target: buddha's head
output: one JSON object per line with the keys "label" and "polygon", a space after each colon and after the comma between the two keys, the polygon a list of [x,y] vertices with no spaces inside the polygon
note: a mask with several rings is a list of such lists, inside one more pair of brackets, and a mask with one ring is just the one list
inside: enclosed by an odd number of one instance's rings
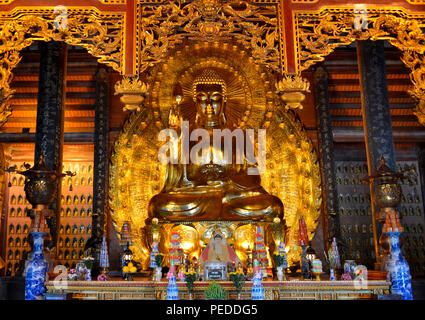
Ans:
{"label": "buddha's head", "polygon": [[193,99],[195,103],[197,111],[196,118],[196,123],[208,127],[215,127],[225,123],[224,108],[227,97],[227,86],[224,80],[211,69],[206,69],[203,73],[198,76],[193,83]]}

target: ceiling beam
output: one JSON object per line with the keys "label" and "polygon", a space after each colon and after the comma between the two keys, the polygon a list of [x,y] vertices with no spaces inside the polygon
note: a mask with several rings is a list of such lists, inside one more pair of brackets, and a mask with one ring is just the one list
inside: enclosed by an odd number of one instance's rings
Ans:
{"label": "ceiling beam", "polygon": [[[331,110],[334,109],[361,109],[361,103],[330,103]],[[414,107],[412,103],[398,104],[393,103],[391,104],[390,105],[391,109],[410,109]]]}
{"label": "ceiling beam", "polygon": [[[362,127],[357,128],[351,127],[335,127],[332,129],[333,133],[333,137],[335,142],[364,142],[364,132]],[[425,142],[425,128],[421,130],[421,129],[395,128],[393,128],[393,134],[395,142]]]}
{"label": "ceiling beam", "polygon": [[[344,122],[359,121],[363,121],[362,116],[358,116],[338,115],[332,115],[332,121]],[[392,122],[398,121],[409,122],[418,122],[418,120],[416,116],[412,115],[392,115],[391,118]]]}

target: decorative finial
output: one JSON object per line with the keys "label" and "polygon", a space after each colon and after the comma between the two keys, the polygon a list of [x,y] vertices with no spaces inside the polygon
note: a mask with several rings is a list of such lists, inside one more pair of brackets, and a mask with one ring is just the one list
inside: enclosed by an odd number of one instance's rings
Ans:
{"label": "decorative finial", "polygon": [[148,94],[148,85],[142,83],[140,79],[136,76],[125,76],[122,80],[116,83],[115,88],[115,95],[121,94],[122,95],[120,99],[124,106],[123,109],[125,111],[140,111],[142,103],[145,99]]}
{"label": "decorative finial", "polygon": [[301,103],[305,98],[304,92],[310,92],[309,87],[309,82],[305,79],[300,76],[296,75],[286,75],[282,80],[276,83],[276,91],[280,96],[282,100],[285,104],[285,109],[295,109],[299,108],[301,111],[302,107]]}

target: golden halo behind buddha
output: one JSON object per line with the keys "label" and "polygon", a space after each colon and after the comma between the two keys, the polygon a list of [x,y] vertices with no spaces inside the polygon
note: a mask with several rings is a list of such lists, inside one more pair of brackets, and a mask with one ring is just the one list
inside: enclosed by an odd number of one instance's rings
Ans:
{"label": "golden halo behind buddha", "polygon": [[[320,183],[320,172],[313,146],[301,124],[291,111],[286,111],[282,108],[277,109],[281,102],[274,93],[275,76],[259,65],[244,51],[240,47],[230,44],[205,43],[182,46],[173,53],[161,64],[152,69],[146,79],[152,89],[146,101],[146,107],[141,113],[133,113],[125,125],[115,144],[110,175],[111,212],[115,228],[120,231],[123,221],[129,220],[134,231],[134,243],[132,249],[135,254],[135,259],[147,265],[149,253],[149,231],[145,225],[149,200],[161,190],[165,180],[166,167],[159,163],[157,157],[160,144],[157,137],[160,130],[167,127],[171,107],[175,101],[175,88],[178,83],[182,90],[182,98],[179,110],[184,120],[194,121],[196,113],[193,97],[194,82],[202,81],[200,75],[209,72],[217,74],[204,81],[218,81],[219,77],[226,84],[227,98],[225,113],[228,125],[235,127],[259,129],[267,127],[267,170],[261,177],[263,187],[271,194],[279,197],[283,201],[286,224],[289,228],[288,261],[293,264],[299,259],[300,249],[296,242],[298,220],[301,215],[305,217],[310,239],[313,237],[320,214],[321,194]],[[235,250],[242,252],[253,245],[238,240],[253,232],[250,228],[237,230],[238,226],[229,226],[235,238]],[[198,238],[205,240],[205,235],[210,234],[208,226],[200,222],[198,227],[206,232]],[[168,246],[163,244],[161,249],[165,251]],[[171,227],[164,226],[163,230],[171,230]]]}

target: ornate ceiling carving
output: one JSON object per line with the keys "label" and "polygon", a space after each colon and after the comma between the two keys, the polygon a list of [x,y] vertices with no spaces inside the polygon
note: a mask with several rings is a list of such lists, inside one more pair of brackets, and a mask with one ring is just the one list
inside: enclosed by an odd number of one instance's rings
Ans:
{"label": "ornate ceiling carving", "polygon": [[107,64],[117,71],[121,71],[123,52],[122,40],[123,14],[101,14],[93,10],[85,9],[76,9],[68,8],[66,21],[60,19],[61,13],[51,9],[22,9],[0,14],[0,58],[3,63],[0,66],[0,89],[0,126],[4,124],[11,112],[10,107],[7,102],[13,94],[10,85],[12,78],[12,71],[20,59],[19,51],[38,40],[47,41],[64,41],[69,44],[81,46],[98,59],[99,62]]}
{"label": "ornate ceiling carving", "polygon": [[296,14],[296,29],[299,67],[301,72],[319,61],[323,61],[327,55],[334,51],[338,46],[347,45],[356,40],[386,40],[403,52],[402,61],[412,70],[411,77],[414,87],[410,94],[419,101],[414,112],[421,124],[425,125],[425,87],[424,83],[425,75],[425,35],[423,31],[425,27],[425,13],[410,16],[401,10],[376,9],[360,12],[350,8],[326,10],[312,14]]}
{"label": "ornate ceiling carving", "polygon": [[137,41],[138,52],[136,57],[138,72],[143,72],[151,66],[164,60],[168,53],[185,39],[215,41],[228,41],[234,38],[246,48],[251,50],[252,57],[279,72],[282,66],[280,56],[277,18],[277,9],[276,5],[262,6],[257,6],[247,1],[196,0],[192,2],[171,1],[164,5],[158,6],[138,5],[137,19],[140,23]]}

